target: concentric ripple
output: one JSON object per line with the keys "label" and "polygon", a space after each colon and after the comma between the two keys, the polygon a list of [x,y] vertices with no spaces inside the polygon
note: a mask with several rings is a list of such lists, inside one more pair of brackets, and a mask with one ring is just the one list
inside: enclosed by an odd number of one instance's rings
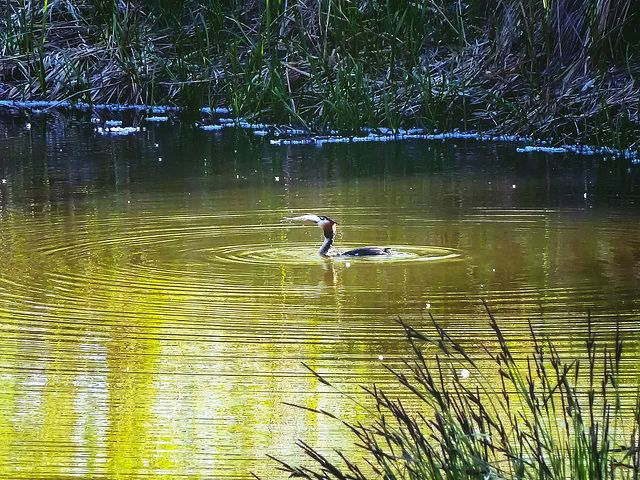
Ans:
{"label": "concentric ripple", "polygon": [[[271,243],[269,244],[230,245],[211,250],[211,254],[215,256],[217,260],[242,263],[263,264],[297,265],[330,261],[385,262],[383,263],[429,262],[451,260],[460,258],[462,253],[454,249],[430,246],[391,245],[391,254],[387,255],[364,257],[340,257],[340,250],[333,252],[327,257],[318,256],[318,246],[307,243]],[[345,249],[355,248],[355,246],[345,245]]]}
{"label": "concentric ripple", "polygon": [[[332,261],[382,262],[386,264],[394,264],[414,262],[437,262],[458,259],[463,255],[459,250],[440,246],[402,245],[389,245],[392,251],[390,255],[363,258],[341,257],[339,253],[359,246],[355,244],[342,243],[327,257],[318,256],[319,241],[303,241],[288,239],[295,227],[278,223],[270,224],[255,224],[248,221],[255,215],[247,214],[245,219],[243,215],[227,216],[171,216],[145,217],[115,221],[93,221],[76,225],[81,234],[71,234],[67,231],[51,229],[33,251],[45,258],[82,263],[105,264],[120,271],[130,269],[130,273],[140,266],[170,273],[197,275],[201,270],[214,271],[229,264],[297,266],[320,264]],[[266,232],[275,232],[274,239],[267,242],[254,242],[256,238],[263,238]],[[242,272],[235,270],[230,273],[232,277]]]}
{"label": "concentric ripple", "polygon": [[[27,222],[5,223],[5,231],[13,235],[12,246],[4,251],[5,274],[0,280],[0,287],[5,299],[16,299],[13,303],[0,304],[9,322],[19,327],[29,320],[33,305],[41,315],[65,316],[64,320],[79,326],[109,324],[147,314],[160,316],[164,325],[187,322],[192,325],[211,324],[212,311],[218,324],[241,318],[267,325],[278,324],[283,316],[300,310],[309,313],[321,305],[325,312],[349,305],[359,305],[352,315],[360,317],[359,310],[375,308],[375,302],[366,301],[363,296],[376,295],[380,288],[377,282],[372,282],[367,266],[389,269],[387,282],[402,284],[406,275],[401,270],[411,265],[444,262],[461,258],[461,252],[452,248],[414,245],[391,245],[392,253],[387,256],[364,258],[321,257],[318,253],[318,231],[314,228],[283,224],[279,212],[263,212],[257,217],[274,220],[255,224],[256,212],[230,214],[210,215],[153,215],[143,213],[114,216],[76,216],[71,223],[68,218],[53,216]],[[333,299],[330,308],[324,296],[327,290],[362,276],[362,280],[350,286],[355,294]],[[353,263],[365,266],[360,272],[344,275],[343,267]],[[24,316],[15,315],[16,304],[27,310]],[[339,248],[350,249],[358,245],[341,243]],[[31,300],[20,306],[24,298]]]}

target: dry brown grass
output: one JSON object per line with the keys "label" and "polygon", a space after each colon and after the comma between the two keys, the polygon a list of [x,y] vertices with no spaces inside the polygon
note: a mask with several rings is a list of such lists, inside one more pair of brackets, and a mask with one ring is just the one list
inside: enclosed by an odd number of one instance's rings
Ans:
{"label": "dry brown grass", "polygon": [[637,7],[629,0],[492,0],[406,2],[373,0],[254,0],[247,2],[140,0],[129,2],[102,0],[80,3],[67,0],[35,1],[10,0],[0,3],[0,99],[49,99],[103,103],[172,104],[192,108],[222,104],[231,108],[236,115],[276,122],[302,124],[318,132],[333,129],[355,132],[366,126],[404,127],[417,126],[444,131],[454,129],[520,134],[549,139],[556,143],[587,143],[637,149],[640,59]]}

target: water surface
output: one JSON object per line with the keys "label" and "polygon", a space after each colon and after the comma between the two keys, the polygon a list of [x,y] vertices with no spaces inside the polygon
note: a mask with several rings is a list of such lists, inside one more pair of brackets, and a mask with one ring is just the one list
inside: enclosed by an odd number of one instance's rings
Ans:
{"label": "water surface", "polygon": [[[486,301],[519,352],[530,349],[529,322],[540,337],[552,339],[567,357],[583,348],[588,312],[598,332],[611,337],[617,326],[630,343],[626,381],[631,392],[637,377],[640,275],[640,171],[625,161],[535,153],[517,155],[512,144],[412,141],[365,144],[274,146],[246,131],[205,132],[162,124],[126,137],[95,136],[91,123],[15,118],[0,127],[0,474],[14,478],[55,478],[73,476],[101,478],[249,478],[252,471],[269,479],[276,466],[264,456],[268,453],[294,460],[300,456],[294,442],[300,438],[321,449],[350,448],[350,439],[337,422],[284,404],[288,402],[327,410],[345,418],[367,420],[367,411],[310,376],[303,362],[330,378],[341,390],[364,402],[356,384],[378,384],[402,394],[382,363],[398,367],[410,352],[396,320],[400,317],[431,332],[430,314],[480,357],[493,340],[482,301]],[[307,213],[327,214],[338,221],[337,251],[364,245],[393,246],[390,258],[356,259],[322,258],[316,253],[323,239],[320,228],[282,220]]]}

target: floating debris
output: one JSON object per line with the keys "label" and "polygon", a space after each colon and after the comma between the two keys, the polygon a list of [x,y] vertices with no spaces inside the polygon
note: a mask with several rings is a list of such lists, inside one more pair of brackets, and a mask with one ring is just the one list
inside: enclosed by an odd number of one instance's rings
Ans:
{"label": "floating debris", "polygon": [[206,131],[212,131],[221,130],[225,127],[224,125],[216,124],[210,124],[208,125],[200,125],[199,128]]}
{"label": "floating debris", "polygon": [[413,129],[407,130],[399,129],[394,133],[389,129],[377,129],[378,134],[371,131],[366,135],[352,136],[348,137],[339,135],[296,138],[277,138],[269,140],[272,145],[289,145],[312,144],[320,146],[326,143],[340,143],[383,142],[416,139],[437,140],[457,139],[470,140],[499,141],[508,141],[513,142],[526,140],[524,138],[515,136],[487,136],[472,132],[427,133],[423,130],[419,129]]}
{"label": "floating debris", "polygon": [[122,127],[114,126],[110,127],[106,126],[104,127],[97,127],[96,130],[97,133],[103,135],[128,135],[142,131],[140,127]]}
{"label": "floating debris", "polygon": [[[218,115],[217,123],[197,125],[203,131],[217,131],[227,128],[239,128],[251,130],[255,136],[270,137],[270,145],[282,146],[287,145],[314,145],[320,147],[328,143],[341,143],[380,142],[410,140],[446,140],[450,139],[520,143],[525,146],[515,148],[518,153],[538,152],[555,154],[570,153],[581,155],[601,155],[609,157],[625,157],[635,164],[640,163],[640,156],[637,149],[622,150],[608,147],[595,147],[575,145],[550,146],[544,142],[539,142],[535,139],[513,135],[490,135],[474,132],[430,132],[420,128],[411,128],[407,129],[383,127],[362,129],[363,135],[345,136],[336,131],[331,131],[329,135],[315,136],[309,130],[287,125],[273,125],[258,123],[252,123],[242,118],[230,118],[231,110],[226,107],[203,107],[201,111],[204,115]],[[0,100],[0,107],[23,109],[29,109],[36,113],[43,113],[50,109],[67,108],[85,111],[106,111],[113,113],[134,111],[150,115],[144,119],[148,122],[167,122],[170,118],[167,113],[181,111],[181,107],[140,105],[100,104],[91,105],[83,102],[55,101],[24,101]],[[140,132],[140,127],[124,127],[121,120],[107,120],[100,125],[100,119],[91,119],[96,125],[96,133],[103,135],[125,135]],[[28,122],[26,128],[31,127]]]}
{"label": "floating debris", "polygon": [[313,138],[305,137],[307,138],[302,138],[280,139],[271,139],[269,144],[276,145],[311,145],[317,143],[317,139]]}
{"label": "floating debris", "polygon": [[346,143],[350,142],[351,139],[348,137],[342,137],[339,136],[335,137],[316,137],[315,139],[315,143],[317,146],[321,146],[325,143]]}
{"label": "floating debris", "polygon": [[568,145],[557,147],[553,147],[545,145],[527,145],[527,146],[515,149],[519,153],[524,153],[539,152],[556,154],[554,153],[569,153],[581,155],[600,155],[612,157],[624,157],[630,160],[634,163],[640,163],[640,158],[638,152],[630,149],[620,150],[608,147],[595,147],[579,145]]}
{"label": "floating debris", "polygon": [[521,148],[517,148],[516,151],[519,153],[535,152],[556,153],[566,153],[567,149],[559,147],[537,146],[526,146]]}
{"label": "floating debris", "polygon": [[213,113],[221,115],[222,114],[226,115],[230,113],[229,109],[225,107],[217,107],[213,108],[209,107],[203,107],[202,109],[202,113],[208,115]]}

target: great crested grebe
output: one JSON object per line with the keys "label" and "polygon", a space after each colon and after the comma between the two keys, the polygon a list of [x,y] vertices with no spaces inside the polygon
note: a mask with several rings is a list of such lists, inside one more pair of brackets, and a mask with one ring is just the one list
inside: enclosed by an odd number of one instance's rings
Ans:
{"label": "great crested grebe", "polygon": [[[333,244],[336,231],[337,222],[326,216],[310,214],[301,216],[285,218],[286,220],[297,221],[305,221],[314,223],[322,228],[324,235],[324,241],[319,250],[319,254],[323,256],[328,256],[327,253]],[[391,248],[371,247],[361,247],[336,255],[340,257],[351,257],[368,256],[387,255],[391,254]]]}

